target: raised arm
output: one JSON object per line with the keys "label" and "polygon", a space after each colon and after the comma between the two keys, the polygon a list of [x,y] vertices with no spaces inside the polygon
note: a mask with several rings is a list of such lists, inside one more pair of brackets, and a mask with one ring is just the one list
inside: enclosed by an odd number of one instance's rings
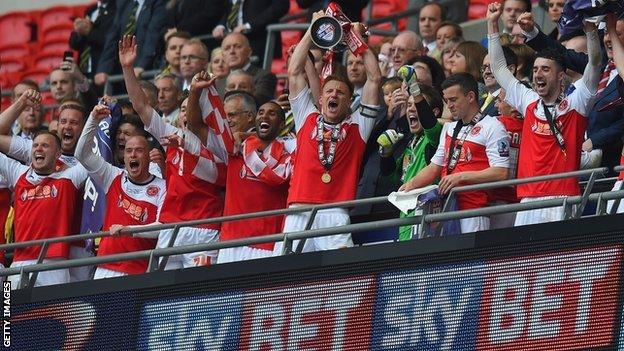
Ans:
{"label": "raised arm", "polygon": [[[370,48],[367,48],[362,55],[366,73],[367,75],[367,79],[363,87],[361,102],[363,105],[378,106],[379,102],[381,75],[377,58]],[[365,30],[362,24],[356,24],[355,27],[358,37]]]}
{"label": "raised arm", "polygon": [[134,109],[138,114],[145,126],[150,125],[152,115],[153,107],[149,105],[147,97],[141,88],[135,75],[133,66],[137,56],[137,48],[136,37],[126,35],[119,41],[119,60],[122,68],[124,80],[129,97]]}
{"label": "raised arm", "polygon": [[[589,22],[585,22],[584,27],[586,33],[588,54],[588,64],[585,68],[582,79],[586,86],[592,94],[596,93],[601,75],[600,62],[601,64],[601,54],[600,41],[598,35],[598,31],[595,23]],[[615,35],[611,42],[618,41],[617,35]]]}
{"label": "raised arm", "polygon": [[499,3],[491,3],[488,7],[487,21],[488,33],[488,50],[491,62],[491,70],[500,86],[509,91],[509,86],[517,81],[516,77],[508,70],[500,41],[498,21],[502,11],[502,5]]}
{"label": "raised arm", "polygon": [[97,129],[100,121],[110,115],[110,111],[108,107],[104,105],[96,105],[90,115],[84,126],[83,130],[76,146],[75,156],[84,167],[91,173],[99,171],[102,166],[106,163],[100,156],[96,155],[93,151],[96,147],[94,140]]}
{"label": "raised arm", "polygon": [[20,114],[27,108],[31,108],[36,109],[40,108],[41,98],[40,93],[32,89],[28,89],[14,102],[3,112],[0,115],[0,135],[10,135],[13,123],[18,119]]}
{"label": "raised arm", "polygon": [[204,142],[207,140],[208,126],[204,123],[200,105],[200,97],[204,89],[214,84],[215,78],[211,78],[209,73],[202,71],[194,76],[191,82],[189,92],[186,116],[187,120],[187,128],[196,135]]}
{"label": "raised arm", "polygon": [[[290,96],[297,96],[300,92],[306,88],[307,84],[305,77],[306,71],[305,69],[308,58],[308,53],[312,45],[310,29],[312,27],[309,27],[296,47],[290,59],[288,67],[289,84]],[[313,14],[312,22],[318,18],[324,15],[323,11],[318,11]]]}

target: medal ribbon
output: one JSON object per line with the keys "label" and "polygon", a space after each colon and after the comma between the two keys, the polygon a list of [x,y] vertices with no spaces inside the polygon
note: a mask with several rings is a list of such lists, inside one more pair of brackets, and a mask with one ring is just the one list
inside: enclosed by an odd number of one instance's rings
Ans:
{"label": "medal ribbon", "polygon": [[319,115],[317,119],[317,132],[318,154],[321,165],[322,165],[327,173],[329,171],[333,163],[341,129],[342,123],[340,123],[332,127],[330,141],[327,158],[324,149],[324,125],[323,116]]}
{"label": "medal ribbon", "polygon": [[481,120],[483,116],[479,113],[477,113],[468,125],[468,128],[464,129],[461,139],[457,139],[459,133],[463,128],[464,125],[462,120],[458,121],[451,139],[451,143],[449,149],[451,155],[448,159],[447,168],[447,175],[452,173],[457,164],[459,160],[463,144],[470,133],[473,127]]}

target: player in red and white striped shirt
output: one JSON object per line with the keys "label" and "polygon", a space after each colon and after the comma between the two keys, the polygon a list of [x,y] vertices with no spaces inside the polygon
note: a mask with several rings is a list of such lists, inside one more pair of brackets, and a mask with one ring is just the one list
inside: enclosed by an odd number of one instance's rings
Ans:
{"label": "player in red and white striped shirt", "polygon": [[[307,83],[305,69],[308,53],[312,43],[309,29],[296,47],[290,59],[288,70],[290,94],[289,98],[294,116],[297,139],[297,149],[288,198],[288,206],[329,203],[355,199],[357,185],[366,144],[374,125],[378,113],[380,81],[381,75],[376,57],[368,47],[361,53],[365,66],[367,79],[364,85],[358,110],[351,112],[350,107],[353,87],[346,78],[330,75],[324,80],[319,101],[320,112],[315,106],[313,97]],[[316,251],[353,246],[350,233],[330,236],[306,240],[303,252]],[[316,215],[312,225],[312,229],[345,225],[349,223],[349,216],[346,209],[335,208],[319,211]],[[286,216],[283,232],[291,232],[303,230],[310,215],[309,212]],[[276,243],[274,250],[275,255],[281,254],[283,243]],[[364,28],[359,24],[353,24],[358,37]],[[322,16],[322,10],[314,14],[315,19]]]}
{"label": "player in red and white striped shirt", "polygon": [[[137,46],[135,37],[125,36],[119,44],[119,57],[123,72],[127,91],[134,108],[145,125],[146,130],[156,138],[166,142],[166,170],[167,192],[159,217],[159,222],[168,223],[218,217],[222,215],[223,207],[223,188],[225,184],[226,168],[224,161],[203,145],[205,138],[201,138],[189,130],[180,129],[166,123],[149,104],[133,72],[133,64],[136,58]],[[214,242],[218,242],[220,223],[181,228],[173,245],[178,246]],[[169,257],[166,269],[173,269],[212,264],[216,262],[217,250],[184,254]],[[160,231],[157,247],[166,247],[172,236],[173,229]],[[187,114],[192,113],[189,100]],[[221,134],[214,137],[223,140]]]}
{"label": "player in red and white striped shirt", "polygon": [[[121,226],[134,226],[150,224],[156,221],[166,193],[165,181],[151,174],[149,170],[149,143],[144,135],[134,135],[125,141],[124,158],[125,169],[121,169],[111,165],[100,156],[92,152],[95,147],[94,138],[100,121],[111,113],[106,105],[96,105],[87,122],[77,145],[76,156],[81,163],[89,172],[92,179],[102,187],[106,194],[106,209],[103,230],[119,231]],[[152,239],[128,236],[103,237],[99,245],[98,256],[153,249],[156,244],[156,240]],[[114,262],[100,265],[95,272],[94,279],[144,273],[149,263],[145,260],[138,260]]]}
{"label": "player in red and white striped shirt", "polygon": [[[56,163],[61,154],[61,142],[55,134],[45,131],[38,134],[33,141],[31,153],[32,163],[29,167],[0,154],[0,174],[6,178],[15,195],[14,209],[15,213],[14,227],[15,235],[15,243],[39,239],[60,237],[78,233],[79,223],[74,220],[78,211],[80,190],[87,176],[87,172],[82,166],[64,167],[58,170]],[[68,269],[39,272],[35,286],[66,283],[70,278]],[[12,268],[35,264],[41,247],[29,247],[15,250]],[[68,259],[70,244],[66,242],[49,245],[44,261]],[[14,283],[13,288],[17,287],[20,277],[16,275],[8,278]]]}

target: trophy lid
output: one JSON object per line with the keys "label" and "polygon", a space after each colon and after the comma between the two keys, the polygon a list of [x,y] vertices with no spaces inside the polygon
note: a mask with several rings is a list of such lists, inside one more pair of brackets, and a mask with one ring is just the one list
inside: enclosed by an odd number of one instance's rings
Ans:
{"label": "trophy lid", "polygon": [[332,17],[328,16],[323,16],[314,21],[311,25],[311,38],[313,43],[318,47],[324,49],[331,49],[342,41],[343,35],[343,29],[339,21]]}

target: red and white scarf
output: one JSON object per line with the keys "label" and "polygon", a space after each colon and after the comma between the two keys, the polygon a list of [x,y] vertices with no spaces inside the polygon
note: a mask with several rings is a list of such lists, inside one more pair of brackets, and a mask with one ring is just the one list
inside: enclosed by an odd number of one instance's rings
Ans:
{"label": "red and white scarf", "polygon": [[247,170],[254,174],[260,180],[270,185],[280,185],[287,181],[290,177],[292,168],[291,159],[291,155],[286,149],[283,141],[278,138],[272,141],[260,154],[258,150],[264,143],[255,135],[251,135],[242,144],[242,153],[244,164]]}
{"label": "red and white scarf", "polygon": [[214,85],[212,85],[208,88],[202,90],[199,102],[204,123],[209,127],[210,132],[208,136],[207,145],[218,143],[219,147],[226,151],[222,155],[217,153],[217,156],[227,162],[227,155],[233,153],[234,142],[226,117],[221,99]]}

